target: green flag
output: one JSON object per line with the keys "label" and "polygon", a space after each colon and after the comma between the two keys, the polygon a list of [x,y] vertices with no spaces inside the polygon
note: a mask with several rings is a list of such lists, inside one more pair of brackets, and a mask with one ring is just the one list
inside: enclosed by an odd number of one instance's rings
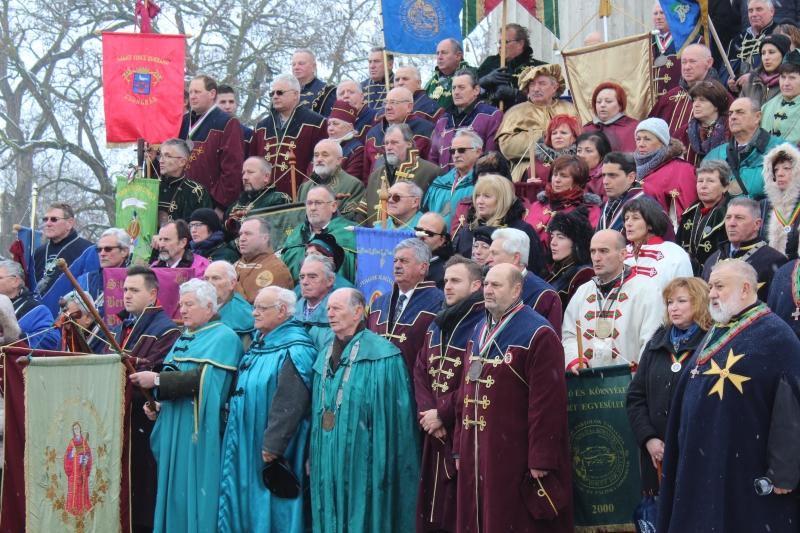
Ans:
{"label": "green flag", "polygon": [[125,176],[117,176],[116,203],[116,227],[126,230],[132,238],[133,254],[132,264],[138,264],[149,265],[152,251],[151,244],[152,237],[157,233],[158,213],[159,180],[141,178],[128,183]]}
{"label": "green flag", "polygon": [[[523,7],[536,19],[558,38],[560,38],[558,0],[518,0],[519,4]],[[503,0],[463,0],[462,23],[462,37],[466,38],[475,28],[494,8],[499,6]]]}
{"label": "green flag", "polygon": [[632,514],[640,499],[639,481],[638,450],[626,411],[626,392],[631,379],[631,371],[628,364],[598,369],[581,370],[577,376],[567,371],[568,410],[573,471],[573,490],[576,533],[587,533],[625,531],[635,531],[635,526],[631,522]]}
{"label": "green flag", "polygon": [[298,226],[304,224],[306,215],[304,202],[298,202],[296,203],[286,204],[275,206],[260,210],[258,214],[253,216],[260,218],[264,218],[269,221],[272,228],[270,236],[270,246],[276,251],[281,249],[289,234]]}

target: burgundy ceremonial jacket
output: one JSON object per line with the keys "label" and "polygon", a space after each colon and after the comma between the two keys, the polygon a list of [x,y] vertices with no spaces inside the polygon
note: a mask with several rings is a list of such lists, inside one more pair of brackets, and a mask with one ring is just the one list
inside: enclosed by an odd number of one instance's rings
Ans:
{"label": "burgundy ceremonial jacket", "polygon": [[[245,156],[245,141],[242,127],[238,119],[213,106],[203,117],[192,111],[184,115],[179,136],[183,140],[189,139],[194,143],[185,172],[187,178],[204,186],[209,192],[215,206],[224,210],[237,199],[242,189],[242,167]],[[194,131],[190,130],[198,121],[202,121]]]}
{"label": "burgundy ceremonial jacket", "polygon": [[[313,160],[313,151],[318,142],[327,138],[327,120],[322,116],[299,105],[281,129],[280,115],[271,108],[268,116],[258,122],[251,144],[250,153],[267,159],[273,167],[273,179],[275,183],[275,191],[291,195],[292,191],[289,162],[290,151],[294,151],[296,166],[296,183],[297,189],[306,179],[305,174]],[[239,171],[241,183],[241,167]]]}
{"label": "burgundy ceremonial jacket", "polygon": [[635,131],[639,121],[624,115],[612,123],[606,125],[589,122],[583,126],[583,132],[598,131],[606,135],[611,145],[612,151],[620,151],[628,153],[632,153],[636,150]]}

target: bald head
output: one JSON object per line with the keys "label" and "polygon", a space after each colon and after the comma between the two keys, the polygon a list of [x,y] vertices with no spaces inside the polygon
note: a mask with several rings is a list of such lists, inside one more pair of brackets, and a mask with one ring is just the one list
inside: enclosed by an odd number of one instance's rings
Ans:
{"label": "bald head", "polygon": [[499,320],[506,311],[519,299],[522,292],[523,278],[521,272],[513,264],[496,264],[489,270],[484,283],[484,290],[485,306],[495,320]]}
{"label": "bald head", "polygon": [[684,80],[691,86],[705,79],[713,64],[713,60],[710,49],[706,46],[701,44],[692,44],[685,48],[681,56],[681,73]]}
{"label": "bald head", "polygon": [[404,87],[396,87],[388,92],[385,108],[385,115],[386,119],[389,124],[399,124],[404,122],[413,109],[413,95],[411,91]]}
{"label": "bald head", "polygon": [[602,43],[603,41],[603,36],[601,32],[592,32],[585,37],[584,42],[584,46],[589,46]]}
{"label": "bald head", "polygon": [[601,230],[594,235],[591,241],[590,248],[590,252],[594,270],[596,275],[604,282],[610,281],[622,272],[624,266],[623,262],[627,254],[625,237],[619,232],[614,230]]}

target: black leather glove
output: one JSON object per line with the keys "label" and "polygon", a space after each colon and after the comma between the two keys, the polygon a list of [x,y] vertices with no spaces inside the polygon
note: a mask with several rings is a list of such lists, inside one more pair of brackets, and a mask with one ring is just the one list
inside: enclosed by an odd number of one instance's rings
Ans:
{"label": "black leather glove", "polygon": [[497,88],[494,93],[495,100],[499,102],[503,102],[506,110],[525,100],[524,95],[518,90],[508,85],[504,85]]}
{"label": "black leather glove", "polygon": [[501,67],[491,72],[479,80],[480,87],[490,92],[495,90],[500,86],[510,86],[511,78],[507,67]]}

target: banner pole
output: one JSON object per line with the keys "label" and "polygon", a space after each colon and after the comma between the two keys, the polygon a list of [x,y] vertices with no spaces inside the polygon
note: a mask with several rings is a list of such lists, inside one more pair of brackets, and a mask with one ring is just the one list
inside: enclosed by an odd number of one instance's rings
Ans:
{"label": "banner pole", "polygon": [[735,80],[736,78],[734,71],[730,62],[727,57],[726,52],[722,45],[715,28],[713,23],[710,17],[708,17],[708,28],[720,52],[722,58],[731,80]]}
{"label": "banner pole", "polygon": [[390,90],[390,82],[388,64],[386,47],[385,28],[383,13],[383,7],[381,3],[381,12],[380,16],[381,24],[381,34],[383,42],[382,53],[383,57],[384,73],[384,81],[386,93],[384,100],[388,100],[388,94]]}
{"label": "banner pole", "polygon": [[290,149],[289,157],[290,175],[291,179],[292,195],[292,199],[293,203],[297,203],[297,195],[296,172],[296,160],[294,150]]}
{"label": "banner pole", "polygon": [[39,187],[35,182],[32,186],[32,197],[31,210],[30,221],[32,233],[31,238],[31,258],[36,247],[35,233],[37,210],[37,206],[39,191]]}
{"label": "banner pole", "polygon": [[[506,67],[506,42],[507,20],[507,0],[503,0],[502,5],[502,24],[501,28],[500,51],[500,64],[501,68]],[[500,101],[499,104],[499,108],[502,112],[504,109],[504,102]]]}
{"label": "banner pole", "polygon": [[387,218],[388,200],[389,194],[386,188],[386,183],[382,180],[379,195],[381,206],[381,229],[387,229]]}
{"label": "banner pole", "polygon": [[[86,307],[99,326],[109,342],[116,351],[120,354],[122,363],[125,367],[128,374],[137,373],[130,361],[130,357],[123,350],[96,309],[69,269],[66,260],[59,258],[57,262],[57,267],[61,270],[71,283]],[[145,398],[151,405],[155,406],[155,401],[149,390],[140,386],[140,388]]]}
{"label": "banner pole", "polygon": [[576,328],[578,351],[578,368],[583,369],[585,368],[583,360],[582,335],[581,329],[580,320],[576,320]]}

